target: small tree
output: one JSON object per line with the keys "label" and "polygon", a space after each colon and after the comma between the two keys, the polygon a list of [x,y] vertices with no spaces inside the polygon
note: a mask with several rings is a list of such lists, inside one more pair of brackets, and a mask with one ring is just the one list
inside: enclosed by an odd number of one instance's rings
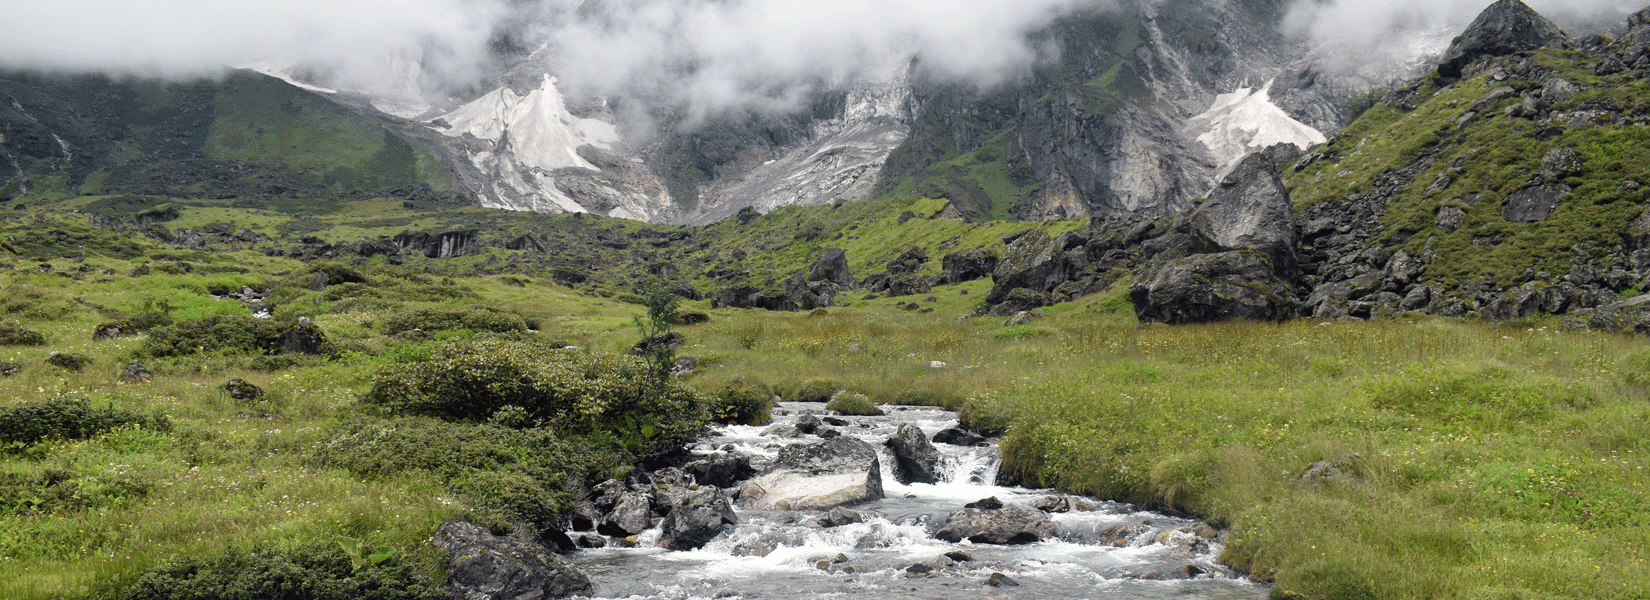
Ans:
{"label": "small tree", "polygon": [[649,366],[649,371],[660,386],[669,380],[675,365],[675,350],[678,343],[671,328],[680,323],[679,297],[655,286],[645,297],[645,304],[648,309],[646,317],[636,316],[635,321],[642,338],[638,346]]}

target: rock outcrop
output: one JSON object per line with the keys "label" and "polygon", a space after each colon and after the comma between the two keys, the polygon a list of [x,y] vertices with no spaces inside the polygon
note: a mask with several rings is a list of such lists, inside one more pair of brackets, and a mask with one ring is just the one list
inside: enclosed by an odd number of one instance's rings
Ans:
{"label": "rock outcrop", "polygon": [[1276,275],[1274,266],[1258,251],[1245,250],[1193,256],[1171,262],[1147,277],[1137,280],[1130,290],[1137,317],[1144,323],[1159,322],[1173,324],[1202,323],[1229,320],[1282,320],[1295,316],[1300,308],[1293,286]]}
{"label": "rock outcrop", "polygon": [[444,522],[430,541],[448,554],[448,579],[453,598],[460,600],[537,600],[591,595],[595,589],[588,577],[540,544],[512,536],[495,536],[485,528],[467,522],[455,520]]}
{"label": "rock outcrop", "polygon": [[823,510],[884,497],[878,452],[868,444],[856,438],[840,436],[812,445],[793,445],[782,450],[768,473],[746,482],[740,493],[740,501],[749,508],[760,510]]}
{"label": "rock outcrop", "polygon": [[1532,9],[1521,0],[1499,0],[1479,15],[1462,35],[1457,38],[1446,51],[1438,70],[1440,76],[1453,79],[1463,77],[1467,68],[1474,62],[1482,58],[1508,55],[1537,49],[1564,42],[1567,38],[1566,34],[1548,19]]}

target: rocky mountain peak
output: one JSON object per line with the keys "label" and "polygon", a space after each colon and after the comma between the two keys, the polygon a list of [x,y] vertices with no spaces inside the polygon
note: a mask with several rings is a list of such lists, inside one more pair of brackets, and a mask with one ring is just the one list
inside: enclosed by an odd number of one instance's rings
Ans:
{"label": "rocky mountain peak", "polygon": [[1568,36],[1551,21],[1531,8],[1521,0],[1500,0],[1483,11],[1451,45],[1438,68],[1440,76],[1453,79],[1462,77],[1465,68],[1480,58],[1513,54],[1537,49],[1564,42]]}

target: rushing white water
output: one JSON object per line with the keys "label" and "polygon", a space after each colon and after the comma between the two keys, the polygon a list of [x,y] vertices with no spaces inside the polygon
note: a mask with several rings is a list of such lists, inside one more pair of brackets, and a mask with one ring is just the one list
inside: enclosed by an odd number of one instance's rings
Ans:
{"label": "rushing white water", "polygon": [[[1196,522],[1142,511],[1127,505],[1086,499],[1096,510],[1049,514],[1058,529],[1054,540],[1013,546],[945,542],[931,536],[938,523],[967,503],[992,496],[1010,504],[1028,505],[1055,492],[994,485],[999,458],[996,448],[934,444],[942,455],[942,483],[901,484],[891,475],[892,454],[881,456],[885,500],[849,507],[867,517],[863,522],[822,529],[815,520],[822,513],[738,510],[739,523],[699,550],[674,552],[656,548],[657,529],[639,535],[637,547],[583,550],[570,557],[595,582],[598,597],[637,599],[887,597],[937,599],[973,597],[1014,598],[1144,598],[1249,599],[1265,597],[1268,588],[1244,579],[1214,561],[1221,546],[1197,540],[1181,530]],[[879,448],[904,423],[916,424],[928,436],[956,424],[954,413],[918,407],[890,407],[889,415],[878,417],[841,417],[850,423],[830,428],[862,439]],[[813,435],[798,439],[761,435],[765,427],[723,427],[694,450],[700,453],[730,450],[752,456],[758,467],[772,460],[784,444],[817,442]],[[803,412],[824,413],[822,404],[785,403],[775,423],[787,423]],[[1101,533],[1118,526],[1133,526],[1137,532],[1120,547],[1101,543]],[[994,587],[986,583],[993,573],[1005,574],[1018,585]],[[909,573],[908,567],[925,561],[940,567],[927,573]],[[965,551],[973,560],[950,561],[945,553]],[[1197,574],[1191,579],[1170,579],[1177,570]],[[821,561],[839,561],[820,570]]]}

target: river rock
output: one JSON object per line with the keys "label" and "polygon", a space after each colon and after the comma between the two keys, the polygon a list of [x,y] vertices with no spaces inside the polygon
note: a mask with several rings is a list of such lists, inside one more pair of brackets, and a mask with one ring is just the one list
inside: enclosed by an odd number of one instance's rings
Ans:
{"label": "river rock", "polygon": [[1032,507],[1040,511],[1047,513],[1062,513],[1071,511],[1071,504],[1067,497],[1063,496],[1055,496],[1051,495],[1042,497],[1033,502]]}
{"label": "river rock", "polygon": [[994,496],[978,500],[965,504],[965,508],[974,509],[981,509],[994,510],[1003,508],[1004,504],[1001,500]]}
{"label": "river rock", "polygon": [[1150,526],[1145,524],[1122,524],[1111,526],[1100,532],[1097,541],[1098,545],[1117,547],[1127,547],[1137,538],[1150,530]]}
{"label": "river rock", "polygon": [[841,436],[810,445],[792,445],[781,450],[770,472],[747,482],[741,490],[740,500],[750,508],[758,510],[825,510],[834,507],[883,498],[880,467],[877,451],[867,443],[850,436]]}
{"label": "river rock", "polygon": [[859,512],[855,511],[839,506],[832,509],[818,520],[819,525],[826,528],[835,527],[863,522],[864,518]]}
{"label": "river rock", "polygon": [[652,512],[652,500],[649,495],[639,492],[631,492],[622,496],[611,511],[607,513],[597,528],[600,533],[614,537],[625,537],[638,534],[646,530],[651,526]]}
{"label": "river rock", "polygon": [[908,423],[901,425],[896,434],[885,442],[896,460],[893,469],[896,480],[903,484],[918,483],[937,483],[939,479],[938,469],[940,456],[920,428]]}
{"label": "river rock", "polygon": [[118,381],[125,383],[137,383],[149,381],[153,379],[153,375],[140,363],[133,362],[126,365],[122,372],[118,377]]}
{"label": "river rock", "polygon": [[662,532],[659,545],[670,550],[687,550],[701,548],[722,532],[725,525],[737,524],[738,519],[721,488],[710,486],[699,486],[682,496],[661,523]]}
{"label": "river rock", "polygon": [[1021,544],[1038,542],[1055,535],[1055,525],[1044,513],[1018,506],[1011,505],[995,510],[987,509],[967,508],[951,513],[935,534],[935,538],[954,543],[966,539],[977,544]]}
{"label": "river rock", "polygon": [[953,427],[942,430],[936,433],[932,440],[934,443],[944,443],[962,446],[978,446],[986,443],[986,438],[975,433],[958,428]]}
{"label": "river rock", "polygon": [[697,487],[693,478],[687,472],[680,468],[671,467],[653,472],[650,476],[651,482],[650,493],[654,515],[668,515],[677,506],[681,505],[683,499],[692,493],[692,489]]}
{"label": "river rock", "polygon": [[539,544],[512,537],[492,535],[487,529],[467,522],[455,520],[444,522],[430,541],[448,554],[448,581],[454,600],[536,600],[593,594],[595,588],[587,576]]}
{"label": "river rock", "polygon": [[704,458],[687,463],[683,468],[702,485],[710,485],[724,488],[731,487],[755,474],[750,457],[745,455],[716,453]]}

